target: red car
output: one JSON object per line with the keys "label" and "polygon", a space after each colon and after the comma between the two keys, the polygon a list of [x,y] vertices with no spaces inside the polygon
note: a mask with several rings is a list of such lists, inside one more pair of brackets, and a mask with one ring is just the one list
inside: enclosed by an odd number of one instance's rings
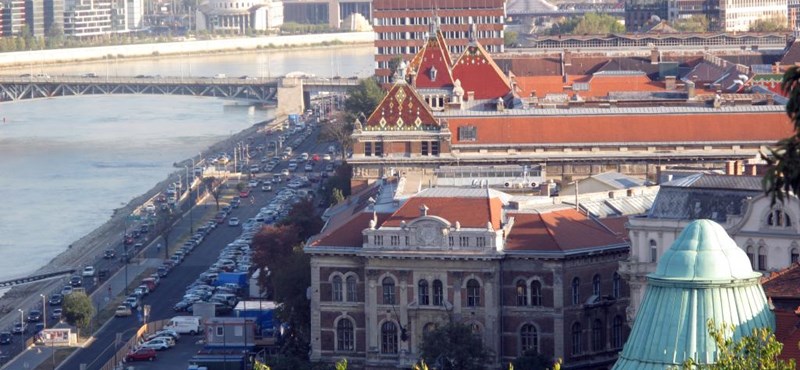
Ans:
{"label": "red car", "polygon": [[142,361],[146,360],[149,361],[153,361],[156,357],[156,352],[154,349],[146,348],[140,348],[128,353],[125,357],[126,362],[138,361]]}
{"label": "red car", "polygon": [[241,198],[245,198],[249,197],[250,191],[249,189],[245,189],[240,192],[239,195]]}

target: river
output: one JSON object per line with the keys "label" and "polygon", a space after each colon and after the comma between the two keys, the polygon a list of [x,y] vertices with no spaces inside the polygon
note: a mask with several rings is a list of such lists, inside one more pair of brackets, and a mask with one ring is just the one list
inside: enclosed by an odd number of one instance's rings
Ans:
{"label": "river", "polygon": [[[108,221],[115,209],[144,193],[177,169],[172,164],[195,155],[217,141],[271,117],[273,112],[231,108],[221,99],[167,96],[114,95],[46,99],[0,104],[0,219],[0,281],[27,275],[44,266],[73,242]],[[140,74],[170,76],[211,76],[221,73],[233,76],[273,77],[296,71],[308,72],[321,77],[352,76],[366,77],[373,72],[373,47],[365,45],[342,48],[253,52],[128,60],[122,59],[72,65],[32,65],[23,70],[54,75],[74,75],[92,72],[99,75],[132,76]],[[18,70],[3,73],[25,73]]]}

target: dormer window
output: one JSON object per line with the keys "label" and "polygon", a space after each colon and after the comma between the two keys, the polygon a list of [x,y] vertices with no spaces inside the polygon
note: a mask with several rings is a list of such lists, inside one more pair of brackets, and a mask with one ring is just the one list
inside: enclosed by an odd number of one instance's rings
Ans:
{"label": "dormer window", "polygon": [[429,76],[431,81],[436,81],[437,74],[438,72],[436,68],[435,67],[431,67],[429,71]]}
{"label": "dormer window", "polygon": [[767,217],[767,225],[773,227],[791,227],[791,218],[784,211],[780,209],[772,210]]}

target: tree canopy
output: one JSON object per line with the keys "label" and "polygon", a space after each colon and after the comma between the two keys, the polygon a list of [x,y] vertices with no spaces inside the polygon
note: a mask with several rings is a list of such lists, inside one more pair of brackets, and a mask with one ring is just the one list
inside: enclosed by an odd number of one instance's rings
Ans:
{"label": "tree canopy", "polygon": [[345,110],[349,117],[347,117],[349,121],[353,121],[357,117],[363,115],[368,117],[378,105],[385,95],[385,91],[380,87],[374,78],[367,78],[359,81],[359,85],[349,88],[347,93],[348,97],[345,101]]}
{"label": "tree canopy", "polygon": [[449,323],[425,334],[419,348],[422,359],[431,366],[435,366],[437,370],[476,370],[483,369],[488,357],[488,353],[480,337],[474,333],[469,325],[458,323]]}
{"label": "tree canopy", "polygon": [[708,18],[704,15],[692,15],[691,17],[679,19],[672,23],[672,27],[679,31],[684,32],[692,32],[694,33],[707,32],[709,28],[709,23]]}
{"label": "tree canopy", "polygon": [[768,166],[763,181],[764,190],[771,198],[773,204],[777,201],[783,202],[792,193],[797,195],[800,191],[800,69],[791,66],[784,74],[782,84],[782,89],[788,98],[786,112],[793,124],[793,135],[778,142],[775,147],[762,154],[762,158],[766,161]]}
{"label": "tree canopy", "polygon": [[581,17],[575,17],[567,18],[553,25],[549,32],[551,35],[568,34],[586,35],[587,34],[604,34],[625,32],[625,27],[619,22],[617,18],[607,14],[592,13],[588,13]]}
{"label": "tree canopy", "polygon": [[779,16],[768,19],[759,19],[751,23],[749,30],[752,32],[779,32],[788,30],[788,23],[786,17]]}
{"label": "tree canopy", "polygon": [[95,310],[91,300],[84,292],[73,292],[73,293],[65,296],[62,306],[64,318],[66,322],[77,327],[79,329],[85,329],[90,325],[91,320],[95,313]]}
{"label": "tree canopy", "polygon": [[767,328],[754,328],[751,334],[742,338],[738,341],[733,341],[731,333],[735,328],[724,323],[717,327],[712,319],[707,322],[709,334],[717,345],[718,351],[718,356],[714,364],[696,364],[692,358],[688,359],[683,365],[683,370],[751,370],[755,369],[762,370],[795,370],[795,359],[787,361],[779,360],[778,356],[781,352],[783,345],[775,339],[774,334]]}

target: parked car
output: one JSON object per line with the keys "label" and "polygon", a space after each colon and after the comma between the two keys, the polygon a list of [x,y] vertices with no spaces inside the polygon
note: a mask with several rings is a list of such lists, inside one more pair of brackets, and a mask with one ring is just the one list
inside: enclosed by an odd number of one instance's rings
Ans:
{"label": "parked car", "polygon": [[3,345],[11,344],[13,336],[12,333],[8,332],[0,332],[0,344]]}
{"label": "parked car", "polygon": [[56,308],[51,311],[51,318],[58,320],[60,320],[63,312],[61,308]]}
{"label": "parked car", "polygon": [[147,348],[159,351],[168,349],[170,346],[166,339],[162,338],[158,338],[144,343],[140,345],[140,348]]}
{"label": "parked car", "polygon": [[38,322],[42,320],[42,312],[38,310],[31,310],[28,315],[27,317],[27,321],[30,322]]}
{"label": "parked car", "polygon": [[57,294],[52,294],[49,299],[49,305],[53,306],[60,305],[62,304],[63,300],[63,295],[61,294],[55,293]]}
{"label": "parked car", "polygon": [[127,305],[118,305],[115,311],[115,317],[124,317],[131,316],[132,312],[131,308]]}
{"label": "parked car", "polygon": [[128,353],[125,357],[125,362],[140,361],[145,361],[143,360],[151,361],[155,360],[157,356],[155,350],[150,348],[139,348]]}
{"label": "parked car", "polygon": [[95,270],[93,266],[85,266],[82,272],[82,276],[85,277],[94,277],[95,275]]}

